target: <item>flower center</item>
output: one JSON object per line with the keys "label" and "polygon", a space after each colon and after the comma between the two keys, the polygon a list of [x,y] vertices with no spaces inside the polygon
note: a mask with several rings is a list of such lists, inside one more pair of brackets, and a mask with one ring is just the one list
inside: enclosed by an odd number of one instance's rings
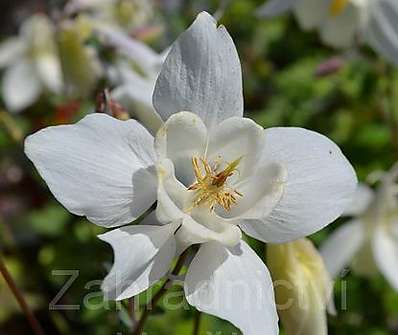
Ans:
{"label": "flower center", "polygon": [[224,208],[226,211],[230,211],[232,205],[236,204],[237,200],[237,196],[243,196],[240,192],[227,186],[226,183],[227,179],[235,173],[242,157],[239,158],[230,163],[228,163],[225,169],[219,171],[219,163],[214,164],[213,168],[204,158],[193,157],[192,162],[194,173],[197,181],[191,185],[188,189],[196,192],[193,202],[193,208],[202,205],[208,205],[212,212],[217,204]]}
{"label": "flower center", "polygon": [[334,17],[339,15],[342,13],[349,3],[349,0],[332,0],[330,6],[329,11],[331,15],[332,16]]}

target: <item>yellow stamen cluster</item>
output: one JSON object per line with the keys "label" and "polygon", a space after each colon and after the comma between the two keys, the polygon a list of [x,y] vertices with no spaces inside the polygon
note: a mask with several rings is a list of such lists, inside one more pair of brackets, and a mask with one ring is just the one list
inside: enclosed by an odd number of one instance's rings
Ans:
{"label": "yellow stamen cluster", "polygon": [[[188,188],[188,189],[196,192],[192,207],[196,207],[202,205],[208,205],[212,212],[217,204],[223,207],[226,211],[230,210],[232,205],[236,204],[238,196],[242,197],[243,195],[237,191],[226,186],[227,179],[233,175],[237,168],[241,160],[241,157],[228,164],[226,168],[219,172],[217,172],[220,164],[216,164],[213,168],[205,159],[201,158],[193,157],[192,162],[194,173],[197,181]],[[203,170],[205,174],[201,174]]]}
{"label": "yellow stamen cluster", "polygon": [[341,14],[345,9],[349,3],[349,0],[332,0],[329,10],[331,15],[333,16],[337,16]]}

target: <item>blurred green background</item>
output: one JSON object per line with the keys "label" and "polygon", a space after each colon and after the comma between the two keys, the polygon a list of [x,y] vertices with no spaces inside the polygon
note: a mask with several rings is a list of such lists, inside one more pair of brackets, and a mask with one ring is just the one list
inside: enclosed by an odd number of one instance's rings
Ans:
{"label": "blurred green background", "polygon": [[[301,32],[293,18],[288,15],[270,20],[260,20],[253,14],[263,0],[238,0],[229,2],[220,21],[225,25],[235,41],[243,67],[245,106],[246,114],[264,127],[281,126],[300,126],[318,131],[328,136],[338,143],[355,168],[361,181],[372,171],[388,169],[396,159],[398,151],[398,72],[368,49],[340,52],[326,48],[320,42],[316,33]],[[124,302],[121,307],[113,303],[103,306],[99,286],[112,262],[112,249],[95,236],[104,231],[82,218],[71,215],[58,204],[23,153],[23,145],[20,138],[48,125],[73,122],[94,109],[95,91],[108,85],[102,79],[92,94],[82,99],[71,99],[60,96],[42,96],[35,104],[18,114],[8,113],[0,99],[0,249],[5,262],[48,334],[129,334],[128,306]],[[329,317],[329,334],[376,335],[398,334],[398,296],[382,277],[363,278],[348,272],[336,283],[335,296],[338,315]],[[171,43],[193,20],[200,9],[214,13],[218,7],[218,1],[181,1],[179,6],[168,10],[160,0],[155,4],[156,20],[162,24],[163,33],[147,42],[159,52]],[[185,307],[166,312],[160,304],[148,321],[146,330],[149,335],[177,334],[191,334],[195,312],[184,304],[181,291],[176,287],[174,303]],[[16,34],[22,20],[37,11],[52,13],[64,5],[61,1],[3,1],[0,5],[1,39]],[[31,334],[29,326],[4,281],[0,277],[0,335]],[[214,317],[203,315],[200,334],[240,334],[233,326]],[[64,271],[78,271],[78,276],[56,304],[74,306],[71,310],[49,310],[49,305],[72,275]],[[311,238],[318,246],[343,220],[331,225]],[[321,67],[332,58],[340,67],[331,73],[320,73]],[[265,248],[260,242],[249,241],[262,258]],[[84,307],[83,300],[87,298],[94,308]],[[139,302],[144,303],[147,296],[143,295]]]}

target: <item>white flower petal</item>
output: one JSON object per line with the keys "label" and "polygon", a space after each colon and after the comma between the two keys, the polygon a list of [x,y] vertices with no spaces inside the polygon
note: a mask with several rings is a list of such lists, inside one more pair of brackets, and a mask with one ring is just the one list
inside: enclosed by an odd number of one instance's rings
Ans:
{"label": "white flower petal", "polygon": [[114,5],[114,0],[70,0],[72,1],[68,1],[66,8],[68,11],[68,13],[74,13],[75,11],[90,10],[94,11],[94,12],[103,10],[105,8],[110,5]]}
{"label": "white flower petal", "polygon": [[93,114],[86,117],[75,125],[60,126],[47,128],[27,138],[25,144],[25,152],[32,161],[56,198],[71,212],[77,215],[85,215],[92,222],[102,226],[110,227],[129,223],[137,218],[156,201],[156,178],[154,168],[153,138],[136,120],[120,121],[104,114]]}
{"label": "white flower petal", "polygon": [[187,247],[194,244],[203,243],[211,241],[216,241],[228,247],[232,247],[238,244],[242,237],[241,230],[236,226],[212,213],[207,209],[196,209],[192,211],[191,216],[186,216],[181,227],[176,234],[176,238],[180,246],[184,246]]}
{"label": "white flower petal", "polygon": [[398,221],[393,222],[391,227],[381,226],[377,229],[375,229],[374,236],[372,243],[374,254],[374,258],[377,266],[394,289],[398,291]]}
{"label": "white flower petal", "polygon": [[138,223],[141,225],[157,226],[161,226],[165,224],[161,222],[157,219],[157,218],[155,209],[148,214],[146,214],[144,218]]}
{"label": "white flower petal", "polygon": [[278,334],[278,320],[274,298],[273,284],[269,272],[261,260],[245,242],[241,241],[234,249],[228,249],[216,242],[203,244],[189,267],[186,277],[184,287],[187,301],[199,310],[222,318],[231,322],[240,329],[244,335],[273,334]]}
{"label": "white flower petal", "polygon": [[211,162],[221,160],[221,165],[235,161],[237,159],[241,158],[238,168],[239,173],[235,174],[242,180],[251,175],[256,168],[261,154],[261,150],[264,145],[264,129],[252,120],[247,118],[237,117],[232,117],[222,122],[213,130],[209,133],[209,141],[206,158]]}
{"label": "white flower petal", "polygon": [[130,226],[119,228],[99,236],[100,239],[110,244],[114,250],[114,264],[110,272],[104,280],[102,287],[105,298],[112,300],[122,300],[136,295],[142,292],[164,276],[170,268],[176,249],[174,236],[174,232],[178,226],[172,224],[161,226]]}
{"label": "white flower petal", "polygon": [[394,0],[383,0],[381,1],[374,1],[370,4],[368,21],[364,30],[364,35],[369,44],[378,52],[395,65],[398,65],[398,29],[396,23],[398,19],[398,3]]}
{"label": "white flower petal", "polygon": [[105,39],[106,43],[116,48],[117,51],[125,55],[143,70],[146,74],[153,73],[159,74],[164,59],[163,55],[157,53],[145,44],[131,37],[126,33],[111,26],[101,24],[97,24],[94,29]]}
{"label": "white flower petal", "polygon": [[61,65],[58,57],[54,54],[48,53],[37,57],[36,61],[36,68],[39,75],[44,85],[51,91],[55,93],[59,93],[61,91],[63,83]]}
{"label": "white flower petal", "polygon": [[374,198],[374,193],[372,189],[368,186],[365,184],[358,184],[358,186],[355,193],[354,194],[351,202],[344,212],[343,215],[348,216],[356,216],[364,213],[367,209]]}
{"label": "white flower petal", "polygon": [[328,14],[329,5],[329,1],[321,0],[298,0],[294,8],[294,13],[298,21],[301,28],[307,30],[316,28],[322,24],[326,18]]}
{"label": "white flower petal", "polygon": [[186,112],[180,112],[171,116],[165,123],[156,136],[156,150],[160,159],[168,158],[173,162],[177,179],[186,186],[190,186],[195,180],[192,163],[193,156],[199,157],[203,157],[205,153],[207,140],[207,129],[200,117],[192,113]]}
{"label": "white flower petal", "polygon": [[[127,108],[132,106],[132,113],[134,117],[136,113],[137,105],[142,108],[138,109],[145,109],[152,112],[152,102],[151,103],[153,88],[150,82],[141,77],[137,74],[131,73],[131,76],[121,85],[115,88],[112,92],[112,97],[116,100],[123,104]],[[141,115],[145,117],[144,113]],[[138,116],[137,119],[141,119]]]}
{"label": "white flower petal", "polygon": [[2,85],[2,95],[5,101],[7,108],[11,111],[18,112],[34,103],[38,98],[42,90],[42,85],[34,68],[33,64],[27,61],[21,61],[16,63],[7,69],[4,75]]}
{"label": "white flower petal", "polygon": [[188,30],[182,34],[174,44],[163,66],[155,87],[154,100],[155,108],[163,120],[167,120],[172,114],[182,111],[190,111],[200,116],[208,128],[214,127],[223,120],[233,116],[242,116],[243,112],[242,79],[240,63],[234,44],[224,26],[216,27],[216,21],[207,13],[202,12]]}
{"label": "white flower petal", "polygon": [[261,167],[256,170],[253,175],[238,183],[233,186],[235,190],[242,194],[238,199],[237,203],[227,212],[223,210],[216,211],[223,217],[230,218],[233,220],[237,220],[246,219],[265,219],[268,214],[272,211],[282,197],[285,181],[286,183],[286,172],[284,168],[278,164],[271,164]]}
{"label": "white flower petal", "polygon": [[22,39],[18,38],[9,38],[0,43],[0,68],[3,68],[9,66],[17,61],[22,57],[25,50],[25,46]]}
{"label": "white flower petal", "polygon": [[320,252],[324,260],[326,266],[332,278],[336,278],[345,266],[349,265],[353,260],[354,257],[365,243],[365,238],[364,223],[358,220],[353,220],[336,229],[331,235],[323,244],[320,249]]}
{"label": "white flower petal", "polygon": [[347,48],[353,45],[354,41],[358,34],[360,30],[359,28],[360,24],[360,9],[356,6],[352,4],[348,4],[342,13],[336,16],[332,17],[329,16],[322,24],[320,28],[320,32],[321,38],[323,42],[333,47],[338,48]]}
{"label": "white flower petal", "polygon": [[241,232],[238,227],[210,212],[209,208],[198,208],[192,209],[192,197],[191,192],[188,192],[186,187],[175,178],[173,165],[170,160],[164,160],[158,165],[159,183],[158,190],[157,215],[158,220],[163,223],[172,222],[178,222],[182,223],[176,234],[176,238],[179,245],[179,251],[193,244],[202,243],[210,241],[216,241],[228,246],[234,246],[241,240]]}
{"label": "white flower petal", "polygon": [[112,97],[126,108],[134,118],[139,120],[154,136],[163,123],[160,117],[154,109],[152,103],[152,97],[155,83],[155,79],[143,77],[135,72],[125,63],[119,63],[114,67],[117,73],[118,79],[115,83],[119,85],[112,92]]}
{"label": "white flower petal", "polygon": [[190,201],[191,199],[186,187],[176,179],[173,164],[170,160],[166,159],[157,163],[158,179],[157,214],[157,218],[164,223],[180,220],[184,217],[184,213],[189,209],[191,205]]}
{"label": "white flower petal", "polygon": [[45,86],[45,87],[54,92],[59,93],[62,87],[62,74],[60,61],[56,41],[56,29],[50,18],[42,14],[36,14],[31,16],[22,23],[20,31],[21,37],[28,49],[26,55],[33,63],[40,79]]}
{"label": "white flower petal", "polygon": [[249,235],[266,242],[280,243],[290,241],[314,233],[339,217],[350,202],[357,185],[356,175],[352,167],[335,143],[324,136],[304,128],[274,128],[266,129],[265,145],[263,155],[263,164],[272,163],[280,164],[287,172],[287,179],[281,199],[270,214],[265,220],[248,221],[241,225],[242,229]]}
{"label": "white flower petal", "polygon": [[259,16],[268,17],[278,16],[291,9],[298,3],[299,3],[299,0],[268,0],[261,6],[257,9],[257,13]]}

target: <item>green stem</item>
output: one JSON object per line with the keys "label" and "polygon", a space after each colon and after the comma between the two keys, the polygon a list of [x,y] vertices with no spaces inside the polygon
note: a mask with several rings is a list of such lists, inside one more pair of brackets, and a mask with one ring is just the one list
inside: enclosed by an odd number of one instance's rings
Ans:
{"label": "green stem", "polygon": [[136,298],[132,297],[128,300],[128,312],[133,326],[132,329],[134,329],[134,324],[135,326],[137,322],[136,313],[136,308],[135,299]]}
{"label": "green stem", "polygon": [[[396,154],[398,155],[398,113],[397,106],[398,100],[395,92],[393,92],[392,95],[391,103],[390,108],[390,126],[392,137],[392,139]],[[393,86],[393,91],[394,89],[396,85],[394,85]],[[395,80],[394,79],[394,84],[395,84]]]}
{"label": "green stem", "polygon": [[200,331],[200,325],[202,314],[200,311],[196,310],[195,312],[194,321],[194,325],[192,335],[199,335]]}
{"label": "green stem", "polygon": [[[133,335],[141,335],[143,332],[145,324],[150,314],[153,309],[158,303],[170,287],[172,283],[172,279],[167,279],[159,290],[152,298],[150,302],[146,304],[143,310],[141,317],[138,322],[136,327],[134,330]],[[171,274],[178,275],[183,267],[185,263],[186,258],[188,254],[188,250],[186,250],[179,258],[175,267]]]}
{"label": "green stem", "polygon": [[11,275],[7,269],[0,254],[0,272],[4,278],[4,279],[17,301],[25,315],[31,327],[34,334],[37,335],[45,335],[43,329],[31,310],[28,305],[22,293],[18,288],[16,284]]}
{"label": "green stem", "polygon": [[386,65],[385,74],[388,77],[387,86],[385,89],[386,102],[385,105],[387,121],[390,129],[393,148],[398,156],[398,96],[397,92],[398,88],[398,77],[396,72],[394,68],[390,66]]}
{"label": "green stem", "polygon": [[6,111],[2,110],[0,110],[0,123],[2,123],[4,127],[7,131],[14,142],[21,143],[23,139],[23,134],[21,130],[17,125],[11,116]]}

